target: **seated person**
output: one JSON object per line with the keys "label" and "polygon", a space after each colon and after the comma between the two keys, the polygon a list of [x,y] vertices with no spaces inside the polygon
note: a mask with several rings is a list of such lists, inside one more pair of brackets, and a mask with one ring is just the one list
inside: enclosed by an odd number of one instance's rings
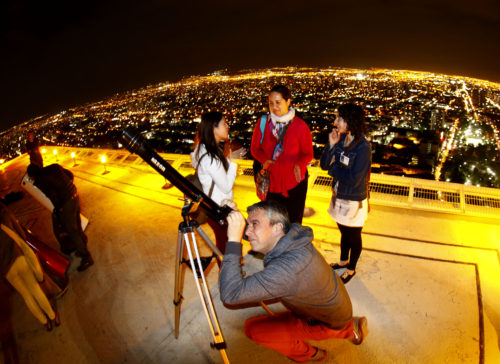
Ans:
{"label": "seated person", "polygon": [[228,216],[228,241],[219,278],[220,294],[223,303],[232,305],[258,302],[263,300],[280,299],[288,311],[274,315],[265,315],[251,318],[246,321],[245,328],[246,335],[255,342],[279,352],[296,362],[321,361],[326,358],[326,351],[311,345],[304,340],[323,340],[331,338],[342,338],[350,340],[355,345],[361,344],[368,331],[366,317],[353,317],[351,301],[343,283],[312,244],[313,234],[311,229],[295,223],[290,225],[287,212],[281,205],[273,201],[266,201],[249,206],[246,232],[253,251],[264,254],[264,270],[243,278],[241,267],[242,249],[241,241],[246,222],[241,212],[234,210]]}

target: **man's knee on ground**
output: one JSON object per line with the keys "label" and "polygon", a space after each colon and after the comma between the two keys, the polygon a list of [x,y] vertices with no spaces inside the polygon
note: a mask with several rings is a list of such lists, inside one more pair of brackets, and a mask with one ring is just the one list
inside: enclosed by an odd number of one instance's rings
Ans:
{"label": "man's knee on ground", "polygon": [[258,317],[253,317],[246,320],[245,325],[245,335],[250,339],[255,341],[255,338],[257,333],[262,325],[262,319],[266,317],[264,316],[256,316]]}
{"label": "man's knee on ground", "polygon": [[245,323],[245,327],[244,332],[245,330],[245,335],[250,339],[252,339],[253,335],[253,331],[252,329],[254,325],[252,323],[252,318],[248,319],[247,319]]}

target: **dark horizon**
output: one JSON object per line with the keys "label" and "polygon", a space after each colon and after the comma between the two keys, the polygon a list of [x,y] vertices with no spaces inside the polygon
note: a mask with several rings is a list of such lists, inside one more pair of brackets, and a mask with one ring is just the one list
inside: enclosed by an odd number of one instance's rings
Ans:
{"label": "dark horizon", "polygon": [[54,113],[76,106],[101,100],[116,94],[163,82],[175,82],[194,75],[205,75],[217,70],[227,69],[231,72],[247,69],[294,66],[305,67],[341,67],[365,69],[374,68],[420,71],[468,77],[500,83],[500,71],[497,61],[500,55],[500,3],[487,0],[479,0],[472,4],[465,0],[416,1],[410,0],[404,3],[394,0],[376,2],[361,0],[354,4],[336,4],[329,1],[314,0],[305,6],[299,1],[276,2],[254,1],[231,2],[222,0],[210,4],[198,1],[167,3],[152,0],[139,3],[131,1],[77,1],[69,3],[59,0],[41,4],[28,1],[10,0],[1,4],[1,46],[7,51],[1,59],[2,85],[1,97],[3,106],[0,110],[0,131],[44,114]]}

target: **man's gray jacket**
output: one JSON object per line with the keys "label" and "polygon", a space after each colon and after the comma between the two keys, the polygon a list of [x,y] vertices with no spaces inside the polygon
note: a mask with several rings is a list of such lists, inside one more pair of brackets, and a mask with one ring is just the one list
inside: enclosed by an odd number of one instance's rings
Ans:
{"label": "man's gray jacket", "polygon": [[264,270],[247,277],[243,277],[240,263],[241,259],[241,243],[228,241],[219,278],[219,283],[221,300],[226,304],[235,305],[263,301],[278,298],[293,313],[311,323],[320,321],[335,329],[342,329],[352,317],[352,307],[350,299],[344,285],[325,260],[312,244],[313,234],[311,228],[302,226],[298,224],[292,224],[290,230],[264,258]]}

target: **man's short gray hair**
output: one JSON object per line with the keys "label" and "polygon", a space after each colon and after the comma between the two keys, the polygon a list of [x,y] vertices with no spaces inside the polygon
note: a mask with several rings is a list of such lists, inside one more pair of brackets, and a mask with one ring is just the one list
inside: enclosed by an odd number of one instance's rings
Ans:
{"label": "man's short gray hair", "polygon": [[283,231],[286,235],[290,228],[290,220],[287,211],[283,205],[277,202],[272,200],[267,201],[262,201],[252,205],[247,208],[247,213],[249,214],[257,210],[261,209],[266,212],[266,217],[269,219],[271,227],[272,226],[278,223],[281,223],[283,227]]}

